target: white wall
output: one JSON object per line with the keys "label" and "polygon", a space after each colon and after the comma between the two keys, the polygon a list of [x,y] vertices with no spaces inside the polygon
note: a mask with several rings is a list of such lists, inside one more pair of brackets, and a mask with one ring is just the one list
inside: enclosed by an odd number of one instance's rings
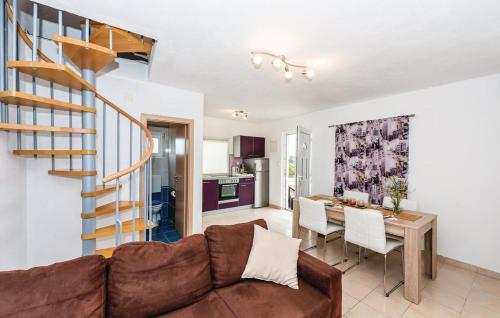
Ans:
{"label": "white wall", "polygon": [[26,267],[26,247],[27,241],[26,237],[27,233],[26,228],[26,167],[24,162],[19,160],[12,155],[11,149],[12,145],[9,142],[9,137],[7,132],[0,132],[0,238],[0,270],[6,270],[22,268]]}
{"label": "white wall", "polygon": [[229,153],[232,154],[233,152],[233,136],[243,135],[250,136],[261,137],[265,137],[265,133],[260,128],[261,124],[257,123],[244,121],[239,119],[224,119],[206,116],[204,118],[204,138],[221,139],[227,139],[229,142]]}
{"label": "white wall", "polygon": [[[500,210],[497,203],[500,171],[497,167],[500,161],[500,151],[498,147],[500,132],[500,109],[498,105],[500,98],[500,74],[358,103],[317,112],[294,118],[270,122],[263,125],[269,139],[281,142],[282,132],[293,130],[297,123],[312,130],[312,193],[333,194],[334,156],[334,130],[327,125],[414,113],[417,117],[411,118],[410,129],[409,186],[412,191],[409,197],[418,201],[419,210],[438,214],[438,253],[445,256],[492,270],[500,272],[500,255],[497,251],[500,240]],[[280,205],[280,169],[271,169],[271,203]],[[279,167],[281,163],[281,151],[269,154],[272,167]]]}
{"label": "white wall", "polygon": [[[19,159],[12,154],[12,149],[16,148],[16,134],[4,131],[0,131],[0,233],[0,270],[9,270],[22,268],[26,267],[27,261],[27,226],[26,222],[27,214],[26,198],[27,194],[26,173],[26,165],[24,161]],[[15,121],[16,111],[12,106],[9,112],[9,118]],[[10,71],[8,77],[8,81],[11,81]],[[8,51],[9,59],[11,58],[11,52]],[[9,23],[9,34],[12,28]],[[9,37],[9,44],[11,40],[11,35]]]}

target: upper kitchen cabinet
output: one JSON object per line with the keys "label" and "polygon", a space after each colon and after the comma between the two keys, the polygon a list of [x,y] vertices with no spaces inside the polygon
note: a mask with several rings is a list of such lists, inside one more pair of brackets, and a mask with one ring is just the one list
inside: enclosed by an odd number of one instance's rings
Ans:
{"label": "upper kitchen cabinet", "polygon": [[260,137],[244,136],[233,136],[233,151],[234,157],[241,158],[258,158],[265,157],[265,138]]}
{"label": "upper kitchen cabinet", "polygon": [[261,157],[265,157],[265,138],[261,137],[253,137],[253,145],[255,157],[259,158]]}
{"label": "upper kitchen cabinet", "polygon": [[254,149],[253,143],[253,139],[255,138],[248,136],[238,136],[233,138],[239,138],[239,151],[237,155],[237,150],[235,146],[234,139],[233,142],[234,157],[245,158],[249,158],[253,157],[253,147]]}

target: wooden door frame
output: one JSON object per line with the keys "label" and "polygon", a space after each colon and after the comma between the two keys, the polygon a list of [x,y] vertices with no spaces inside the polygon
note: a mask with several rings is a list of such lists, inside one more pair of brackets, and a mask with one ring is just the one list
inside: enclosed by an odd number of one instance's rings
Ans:
{"label": "wooden door frame", "polygon": [[[187,182],[186,188],[187,190],[185,194],[186,198],[185,225],[184,228],[185,236],[190,236],[193,232],[193,218],[194,186],[193,182],[194,170],[194,120],[189,119],[165,116],[141,113],[141,121],[147,128],[148,122],[162,124],[178,124],[187,125],[187,141],[188,145],[187,160],[187,169],[185,182]],[[140,196],[142,201],[145,202],[144,193],[144,167],[142,167],[140,173]],[[146,138],[141,135],[141,140],[143,152],[143,156],[146,151]]]}

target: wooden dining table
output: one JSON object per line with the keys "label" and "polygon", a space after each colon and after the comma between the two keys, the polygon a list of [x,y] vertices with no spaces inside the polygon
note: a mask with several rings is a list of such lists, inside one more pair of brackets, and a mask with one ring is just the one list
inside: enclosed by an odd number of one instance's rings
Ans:
{"label": "wooden dining table", "polygon": [[[429,277],[434,280],[437,275],[437,215],[428,213],[409,211],[404,211],[400,216],[395,219],[385,219],[385,226],[386,233],[401,238],[404,242],[404,295],[406,299],[416,304],[421,301],[422,281],[422,268]],[[344,222],[344,212],[343,205],[335,205],[331,207],[326,205],[326,213],[328,218],[340,222]],[[298,239],[299,231],[299,224],[300,208],[298,199],[295,199],[293,206],[292,236]],[[324,195],[316,195],[307,197],[314,200],[327,200],[339,204],[338,200],[330,196]],[[422,252],[420,243],[423,238],[424,242],[424,249]]]}

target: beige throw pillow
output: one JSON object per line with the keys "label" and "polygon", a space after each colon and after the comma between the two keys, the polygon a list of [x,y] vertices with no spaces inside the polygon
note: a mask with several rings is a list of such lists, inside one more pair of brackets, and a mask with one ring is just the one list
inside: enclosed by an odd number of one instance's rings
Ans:
{"label": "beige throw pillow", "polygon": [[254,225],[254,234],[253,243],[245,269],[241,278],[253,278],[266,281],[269,281],[288,286],[298,290],[297,265],[298,257],[301,240],[284,236],[283,235],[271,232],[257,225]]}

